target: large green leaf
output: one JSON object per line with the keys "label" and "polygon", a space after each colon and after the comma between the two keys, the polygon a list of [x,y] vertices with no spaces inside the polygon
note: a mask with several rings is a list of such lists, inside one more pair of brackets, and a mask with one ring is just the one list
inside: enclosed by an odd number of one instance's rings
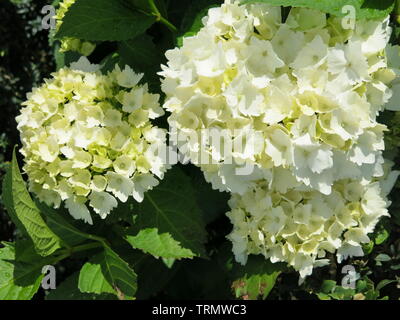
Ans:
{"label": "large green leaf", "polygon": [[[87,240],[93,240],[93,237],[91,235],[81,231],[74,226],[67,220],[66,216],[68,213],[64,210],[59,210],[57,211],[51,208],[40,202],[35,202],[38,208],[44,216],[47,224],[50,229],[65,243],[70,246],[74,246],[83,242]],[[63,218],[62,214],[65,216]]]}
{"label": "large green leaf", "polygon": [[70,7],[65,16],[56,37],[58,38],[69,37],[73,37],[86,40],[97,41],[119,41],[131,39],[145,32],[157,19],[154,15],[144,13],[143,11],[139,11],[130,5],[129,2],[121,0],[76,0],[76,2]]}
{"label": "large green leaf", "polygon": [[37,255],[31,246],[29,241],[21,241],[16,247],[15,243],[7,243],[3,242],[4,247],[0,249],[0,300],[28,300],[32,298],[39,288],[43,276],[41,272],[43,266],[47,264],[49,261]]}
{"label": "large green leaf", "polygon": [[348,13],[342,13],[342,8],[347,5],[353,6],[356,10],[356,19],[378,19],[387,16],[394,8],[395,0],[378,0],[380,1],[372,0],[241,0],[241,3],[265,3],[277,6],[284,6],[303,7],[315,9],[337,16],[344,16]]}
{"label": "large green leaf", "polygon": [[112,293],[116,295],[121,299],[130,299],[134,297],[137,289],[137,277],[135,273],[128,264],[128,263],[121,259],[111,248],[104,244],[104,251],[85,264],[81,270],[79,278],[79,288],[82,292],[99,294],[104,293]]}
{"label": "large green leaf", "polygon": [[89,262],[85,263],[80,272],[78,285],[79,289],[82,293],[92,293],[96,294],[109,293],[115,294],[116,292],[112,286],[107,280],[103,274],[101,265],[104,261],[104,254],[99,254],[90,260]]}
{"label": "large green leaf", "polygon": [[157,257],[174,258],[201,256],[205,256],[204,244],[206,240],[206,233],[204,223],[201,212],[197,204],[195,194],[190,179],[177,167],[174,168],[168,172],[160,185],[145,194],[145,198],[143,202],[135,206],[137,217],[132,233],[127,239],[133,246],[151,254]]}
{"label": "large green leaf", "polygon": [[13,222],[15,223],[22,233],[28,235],[32,240],[35,248],[38,253],[43,256],[47,256],[53,253],[61,247],[61,240],[46,224],[41,215],[39,210],[31,198],[25,184],[19,169],[16,157],[15,151],[14,149],[12,163],[6,175],[3,186],[3,196],[5,205]]}
{"label": "large green leaf", "polygon": [[264,299],[267,297],[274,286],[277,278],[284,268],[284,265],[279,263],[274,264],[262,257],[258,256],[250,256],[245,267],[236,263],[233,267],[232,271],[233,281],[232,287],[234,290],[236,297],[245,299],[254,300],[260,297]]}

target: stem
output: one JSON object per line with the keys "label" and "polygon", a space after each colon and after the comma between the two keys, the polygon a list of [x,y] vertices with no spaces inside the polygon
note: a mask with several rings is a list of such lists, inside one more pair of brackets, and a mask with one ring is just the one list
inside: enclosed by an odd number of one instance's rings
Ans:
{"label": "stem", "polygon": [[68,248],[60,252],[62,253],[61,256],[57,257],[57,261],[55,262],[58,262],[68,257],[77,252],[79,252],[84,251],[103,246],[104,241],[99,242],[93,242],[77,246]]}
{"label": "stem", "polygon": [[62,255],[55,258],[55,260],[50,264],[54,265],[63,260],[69,257],[71,255],[68,253],[66,253]]}
{"label": "stem", "polygon": [[148,12],[140,8],[137,8],[135,9],[142,13],[149,16],[155,16],[157,21],[161,22],[162,23],[166,26],[173,32],[177,32],[178,30],[174,25],[165,18],[162,15],[158,9],[154,2],[154,0],[149,0],[148,4],[149,4],[152,11],[153,12]]}
{"label": "stem", "polygon": [[69,257],[73,254],[77,252],[89,250],[95,248],[101,247],[106,243],[105,238],[103,242],[103,240],[99,242],[93,242],[81,245],[74,247],[70,247],[62,251],[60,255],[54,258],[54,260],[50,264],[54,265]]}
{"label": "stem", "polygon": [[158,9],[154,2],[154,0],[149,0],[149,4],[152,10],[155,15],[161,17],[161,14]]}
{"label": "stem", "polygon": [[102,243],[98,242],[91,242],[93,243],[84,244],[79,246],[73,247],[72,247],[70,251],[71,253],[72,254],[76,252],[84,251],[89,250],[95,248],[101,247],[102,245]]}
{"label": "stem", "polygon": [[85,237],[91,240],[97,241],[103,243],[107,242],[106,241],[106,239],[101,237],[89,234],[88,234],[86,235],[85,236]]}
{"label": "stem", "polygon": [[156,16],[158,21],[162,23],[170,29],[171,31],[176,32],[177,32],[177,28],[170,22],[165,18],[162,15],[158,9],[154,2],[154,0],[149,0],[149,4],[153,12],[152,13]]}
{"label": "stem", "polygon": [[158,17],[158,21],[159,21],[169,28],[171,31],[176,32],[178,31],[176,27],[170,22],[166,19],[160,15]]}

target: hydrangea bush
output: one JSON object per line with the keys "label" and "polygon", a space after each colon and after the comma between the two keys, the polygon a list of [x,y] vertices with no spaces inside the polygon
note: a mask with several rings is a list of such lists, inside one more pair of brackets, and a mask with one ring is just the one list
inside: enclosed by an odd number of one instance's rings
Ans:
{"label": "hydrangea bush", "polygon": [[[298,299],[305,296],[315,299],[379,299],[383,287],[399,284],[393,273],[400,268],[399,218],[395,199],[391,194],[400,173],[397,169],[400,59],[395,3],[391,0],[377,9],[362,1],[339,8],[330,1],[264,0],[208,0],[180,2],[173,0],[65,0],[58,3],[54,46],[58,49],[57,70],[40,86],[29,92],[16,119],[21,145],[16,147],[3,182],[3,200],[18,233],[14,243],[3,242],[0,253],[0,284],[0,299],[31,299],[40,288],[42,266],[60,264],[62,283],[54,290],[44,287],[46,299],[109,299],[186,298]],[[22,262],[30,271],[32,280],[22,284],[12,275],[19,272],[20,264],[9,261]],[[351,281],[354,286],[342,287],[343,266],[352,268]],[[83,55],[74,62],[67,50]]]}

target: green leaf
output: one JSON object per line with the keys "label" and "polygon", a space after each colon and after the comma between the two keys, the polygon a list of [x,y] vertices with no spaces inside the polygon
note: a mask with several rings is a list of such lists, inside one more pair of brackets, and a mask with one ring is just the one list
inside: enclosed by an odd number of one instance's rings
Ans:
{"label": "green leaf", "polygon": [[64,210],[59,210],[57,211],[51,208],[40,202],[36,202],[37,207],[41,211],[45,218],[48,226],[63,242],[70,246],[74,246],[83,242],[89,239],[93,239],[91,235],[83,232],[78,229],[68,222],[66,217],[64,218],[61,214],[67,215],[68,213]]}
{"label": "green leaf", "polygon": [[112,286],[105,277],[102,272],[102,268],[101,264],[104,263],[104,255],[103,253],[96,256],[88,262],[84,264],[80,272],[78,285],[79,289],[82,293],[91,293],[98,294],[107,293],[116,294],[116,292]]}
{"label": "green leaf", "polygon": [[247,265],[243,266],[236,263],[233,268],[232,272],[234,279],[232,286],[236,297],[244,299],[255,300],[259,298],[266,299],[270,292],[273,288],[277,279],[277,278],[284,268],[284,265],[279,263],[273,264],[269,261],[265,260],[265,258],[257,256],[253,256],[248,259]]}
{"label": "green leaf", "polygon": [[396,271],[399,270],[400,270],[400,264],[396,264],[398,265],[394,265],[390,266],[391,269]]}
{"label": "green leaf", "polygon": [[324,280],[321,287],[321,292],[327,294],[331,293],[333,291],[336,286],[336,282],[333,280]]}
{"label": "green leaf", "polygon": [[[155,256],[168,258],[172,257],[174,249],[179,251],[174,254],[178,257],[206,256],[204,245],[207,236],[202,215],[196,201],[195,194],[190,180],[177,166],[166,173],[165,177],[159,186],[150,191],[145,193],[145,197],[143,202],[135,205],[135,210],[137,214],[137,218],[131,235],[135,237],[133,241],[135,246],[139,247]],[[161,241],[168,241],[164,244],[160,244]],[[157,247],[151,248],[156,243]],[[140,231],[149,229],[143,232]]]}
{"label": "green leaf", "polygon": [[373,250],[374,246],[374,241],[369,241],[371,242],[362,245],[363,251],[365,255],[369,255]]}
{"label": "green leaf", "polygon": [[379,254],[375,257],[375,261],[384,262],[390,261],[391,259],[391,257],[389,255],[385,254]]}
{"label": "green leaf", "polygon": [[135,295],[137,288],[137,277],[135,273],[126,262],[119,257],[111,248],[104,244],[104,251],[100,254],[96,256],[90,261],[84,265],[80,272],[79,279],[79,288],[82,292],[99,294],[104,293],[112,293],[116,295],[121,299],[132,299]]}
{"label": "green leaf", "polygon": [[358,280],[356,286],[357,292],[362,292],[367,289],[367,281],[363,280]]}
{"label": "green leaf", "polygon": [[398,282],[396,281],[398,280],[393,280],[385,279],[381,281],[377,284],[376,288],[376,292],[377,290],[378,292],[386,286],[392,283]]}
{"label": "green leaf", "polygon": [[151,15],[140,12],[131,6],[125,1],[121,0],[76,0],[76,2],[70,7],[65,16],[56,37],[60,39],[64,37],[73,37],[86,40],[95,41],[121,41],[135,38],[137,36],[144,33],[156,20],[156,17]]}
{"label": "green leaf", "polygon": [[286,0],[242,0],[241,3],[265,3],[276,6],[283,6],[302,7],[316,9],[340,17],[347,15],[347,12],[343,13],[342,8],[347,5],[355,6],[356,12],[356,17],[358,20],[363,19],[379,19],[388,15],[394,8],[395,1],[393,0],[337,0]]}
{"label": "green leaf", "polygon": [[[43,276],[41,272],[42,267],[47,264],[48,261],[39,256],[33,251],[29,241],[19,242],[17,248],[15,243],[7,243],[3,242],[4,248],[0,248],[0,300],[30,300],[39,289]],[[19,256],[19,251],[23,251],[21,259]]]}
{"label": "green leaf", "polygon": [[126,236],[127,241],[131,244],[133,248],[139,249],[156,257],[171,258],[179,259],[184,258],[189,258],[193,257],[192,251],[181,247],[178,242],[173,239],[169,233],[164,233],[160,234],[156,228],[150,228],[141,230],[136,236]]}
{"label": "green leaf", "polygon": [[102,267],[103,273],[108,282],[112,284],[113,288],[117,291],[118,295],[121,293],[127,297],[134,297],[137,289],[137,277],[135,273],[126,262],[119,257],[112,249],[105,245],[104,248],[104,262],[102,263]]}
{"label": "green leaf", "polygon": [[330,295],[333,298],[339,300],[352,300],[352,299],[355,294],[356,293],[354,289],[349,288],[345,288],[341,286],[336,286],[333,291]]}
{"label": "green leaf", "polygon": [[370,290],[369,290],[364,294],[367,301],[368,300],[377,300],[379,296],[379,292],[376,291],[372,289]]}
{"label": "green leaf", "polygon": [[78,286],[79,276],[79,272],[77,272],[72,275],[66,279],[60,284],[59,284],[55,290],[51,290],[48,294],[45,299],[48,300],[114,300],[116,299],[115,295],[109,294],[103,293],[105,294],[84,293],[80,292]]}
{"label": "green leaf", "polygon": [[328,294],[322,293],[316,293],[317,297],[321,300],[331,300],[331,298]]}
{"label": "green leaf", "polygon": [[374,233],[373,238],[376,245],[379,245],[383,243],[389,238],[391,229],[390,222],[390,220],[389,219],[385,220],[382,220],[377,227]]}
{"label": "green leaf", "polygon": [[23,179],[19,169],[16,157],[15,149],[14,149],[12,162],[11,166],[7,172],[4,182],[3,191],[4,202],[11,218],[24,235],[28,235],[32,240],[35,248],[38,253],[43,256],[47,256],[53,254],[57,249],[61,248],[61,240],[46,224],[41,215],[39,210],[31,198],[27,190]]}
{"label": "green leaf", "polygon": [[381,230],[376,234],[375,240],[375,244],[379,245],[383,243],[387,240],[389,236],[389,232],[385,229]]}

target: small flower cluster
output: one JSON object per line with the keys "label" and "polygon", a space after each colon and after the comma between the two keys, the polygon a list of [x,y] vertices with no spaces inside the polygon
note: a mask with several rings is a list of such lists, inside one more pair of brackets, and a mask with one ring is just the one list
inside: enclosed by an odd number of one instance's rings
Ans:
{"label": "small flower cluster", "polygon": [[[248,254],[262,254],[273,262],[284,261],[300,272],[301,279],[310,274],[313,268],[326,264],[325,254],[336,252],[339,261],[351,256],[363,255],[361,244],[369,242],[368,233],[372,232],[380,217],[388,215],[386,193],[382,192],[377,178],[384,176],[384,162],[383,155],[385,126],[377,122],[377,117],[391,98],[397,72],[388,60],[396,48],[386,48],[391,34],[388,17],[382,21],[357,21],[353,30],[344,30],[340,19],[312,9],[292,8],[286,21],[282,23],[281,8],[258,3],[242,5],[236,1],[226,0],[222,6],[210,9],[203,19],[204,26],[195,36],[183,38],[183,46],[166,52],[168,63],[162,67],[162,88],[167,97],[164,108],[171,113],[169,121],[176,145],[185,156],[202,169],[206,179],[217,189],[232,192],[230,217],[234,231],[229,235],[237,261],[246,264]],[[238,170],[249,164],[255,169],[248,175],[238,174]],[[223,147],[236,143],[245,146],[238,150]],[[209,137],[204,138],[205,129],[210,131]],[[225,138],[222,148],[220,141],[221,135]]]}
{"label": "small flower cluster", "polygon": [[[74,51],[79,53],[85,56],[89,56],[95,48],[95,44],[88,41],[84,41],[76,38],[68,37],[64,37],[66,38],[61,39],[61,43],[60,52]],[[62,20],[70,7],[74,4],[76,0],[64,0],[59,3],[59,7],[56,13],[55,20],[56,18],[56,29],[58,30],[63,22]]]}
{"label": "small flower cluster", "polygon": [[21,152],[25,158],[24,171],[28,174],[30,191],[34,192],[41,201],[58,209],[63,200],[71,215],[92,224],[92,220],[87,204],[103,219],[117,206],[116,198],[125,203],[131,195],[139,202],[143,200],[144,192],[159,184],[154,175],[162,179],[167,168],[162,154],[166,149],[166,130],[152,126],[150,120],[165,114],[159,103],[159,95],[149,93],[147,85],[138,85],[143,74],[136,74],[127,66],[122,71],[117,64],[114,70],[106,75],[102,75],[97,65],[91,65],[86,58],[81,58],[77,63],[71,64],[71,68],[64,68],[55,73],[41,87],[32,89],[17,120],[23,146]]}
{"label": "small flower cluster", "polygon": [[286,262],[299,272],[301,280],[312,273],[313,268],[329,264],[326,254],[335,252],[339,263],[348,257],[363,256],[362,245],[370,241],[368,234],[372,232],[380,218],[388,215],[387,207],[389,202],[383,196],[379,182],[365,183],[349,180],[342,180],[336,182],[330,195],[324,195],[317,191],[305,189],[301,187],[285,190],[280,190],[265,181],[260,183],[254,188],[242,196],[234,194],[230,201],[231,211],[227,214],[234,226],[233,230],[228,237],[232,241],[234,254],[238,262],[245,264],[249,254],[260,254],[274,262]]}
{"label": "small flower cluster", "polygon": [[[354,30],[343,30],[339,19],[318,11],[304,8],[292,8],[286,23],[282,23],[281,8],[260,4],[241,5],[236,2],[227,1],[220,7],[212,8],[203,20],[204,26],[196,36],[184,38],[182,47],[167,51],[168,63],[160,74],[164,77],[162,87],[167,96],[164,107],[172,113],[169,119],[170,127],[180,134],[178,144],[184,154],[203,169],[206,178],[217,189],[243,194],[257,180],[271,174],[272,168],[285,168],[304,184],[327,195],[331,193],[332,184],[338,179],[371,179],[382,174],[383,132],[388,129],[375,120],[392,93],[388,85],[395,77],[394,72],[388,68],[385,49],[391,34],[387,19],[383,21],[358,21]],[[240,142],[247,146],[240,151],[222,154],[209,139],[191,139],[192,136],[203,136],[198,132],[204,128],[223,132],[233,144]],[[241,166],[245,163],[256,165],[251,178],[232,174],[233,168]],[[208,157],[210,161],[202,163],[195,159]],[[228,156],[233,159],[232,163],[225,162]]]}

